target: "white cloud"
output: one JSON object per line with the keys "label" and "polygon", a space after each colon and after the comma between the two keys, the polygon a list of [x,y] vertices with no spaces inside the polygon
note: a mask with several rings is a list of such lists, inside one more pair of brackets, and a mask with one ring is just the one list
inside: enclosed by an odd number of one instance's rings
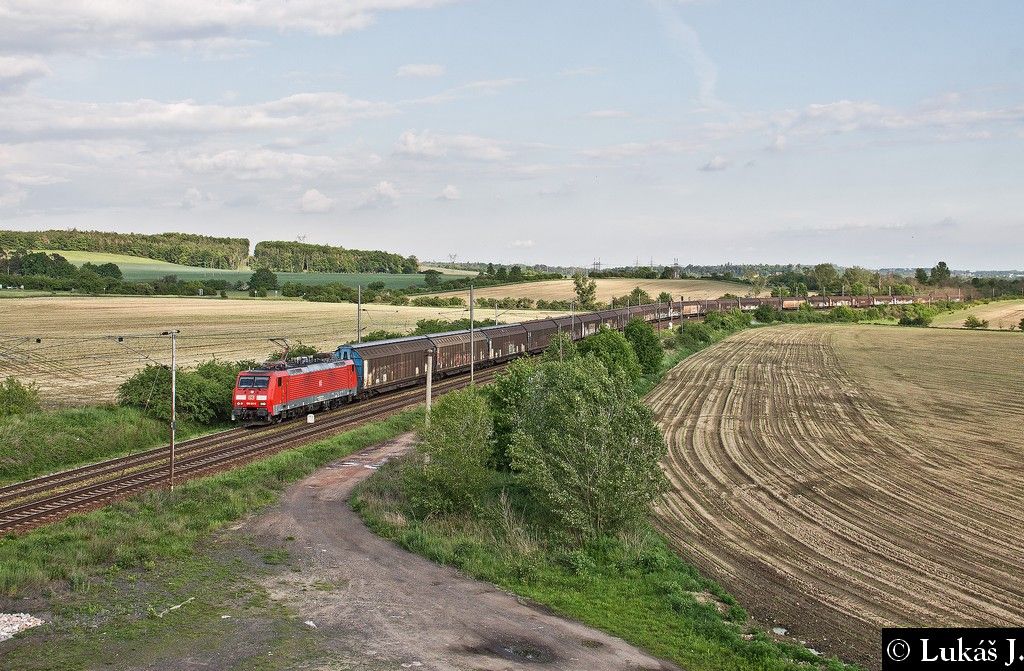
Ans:
{"label": "white cloud", "polygon": [[27,192],[23,189],[17,188],[8,188],[6,189],[0,189],[0,208],[14,207],[24,201],[27,196]]}
{"label": "white cloud", "polygon": [[299,203],[299,208],[302,213],[325,213],[331,211],[335,203],[333,199],[325,195],[316,189],[309,189],[301,197]]}
{"label": "white cloud", "polygon": [[531,239],[526,239],[524,240],[515,240],[509,245],[513,248],[522,249],[527,249],[535,247],[535,242]]}
{"label": "white cloud", "polygon": [[366,193],[358,208],[363,209],[385,208],[394,206],[399,198],[400,194],[396,187],[390,181],[380,181],[373,189]]}
{"label": "white cloud", "polygon": [[596,110],[586,113],[584,116],[588,118],[599,119],[628,118],[631,115],[623,110],[607,109],[605,110]]}
{"label": "white cloud", "polygon": [[237,39],[235,34],[248,30],[268,30],[331,36],[365,28],[373,23],[379,12],[407,9],[423,9],[449,4],[450,0],[348,0],[341,2],[320,2],[309,0],[151,0],[145,2],[98,2],[87,0],[5,0],[0,11],[4,28],[0,33],[0,50],[28,52],[83,51],[116,48],[146,50],[161,45],[177,45],[188,49],[205,48],[237,48],[240,43],[251,42]]}
{"label": "white cloud", "polygon": [[439,200],[452,201],[461,199],[461,191],[455,186],[448,183],[442,190],[438,197]]}
{"label": "white cloud", "polygon": [[4,180],[10,183],[25,186],[37,186],[68,182],[68,178],[64,177],[40,173],[8,173],[3,176]]}
{"label": "white cloud", "polygon": [[182,161],[183,166],[190,171],[200,174],[217,174],[240,180],[271,179],[280,179],[284,177],[309,178],[331,171],[338,164],[333,157],[281,152],[265,149],[254,150],[226,150],[212,154],[203,153],[186,157]]}
{"label": "white cloud", "polygon": [[410,104],[435,104],[452,101],[474,95],[494,95],[505,89],[524,83],[526,79],[510,77],[508,78],[474,81],[448,89],[436,94],[412,100],[406,102]]}
{"label": "white cloud", "polygon": [[51,73],[50,69],[44,61],[33,57],[11,56],[0,56],[0,95],[21,92],[29,82],[47,76]]}
{"label": "white cloud", "polygon": [[784,150],[786,146],[787,142],[786,137],[781,134],[776,134],[769,144],[766,148],[771,151],[780,152]]}
{"label": "white cloud", "polygon": [[726,106],[718,99],[716,91],[718,74],[717,67],[704,50],[698,34],[690,25],[683,21],[667,3],[662,0],[654,0],[654,5],[660,18],[669,34],[676,41],[691,64],[698,83],[698,100],[704,107],[712,109],[721,109]]}
{"label": "white cloud", "polygon": [[182,197],[181,206],[184,209],[192,209],[212,199],[209,193],[205,192],[198,188],[194,187],[188,187]]}
{"label": "white cloud", "polygon": [[729,161],[720,155],[716,155],[705,164],[698,169],[707,172],[720,171],[725,170],[729,165]]}
{"label": "white cloud", "polygon": [[437,64],[407,64],[399,67],[396,73],[396,77],[411,78],[433,78],[443,76],[445,72],[444,66]]}
{"label": "white cloud", "polygon": [[298,130],[306,132],[343,127],[359,119],[376,118],[392,114],[395,110],[391,105],[355,99],[338,92],[303,93],[265,102],[245,105],[200,104],[192,100],[165,102],[146,99],[113,103],[90,103],[34,98],[21,100],[18,106],[0,106],[0,131],[31,138],[50,137],[84,137],[98,135],[119,135],[139,134],[148,138],[154,135]]}
{"label": "white cloud", "polygon": [[501,141],[468,134],[456,135],[446,135],[433,133],[427,129],[420,133],[415,130],[407,130],[400,137],[395,149],[396,155],[418,158],[436,158],[449,157],[467,160],[486,161],[503,161],[510,157],[510,152],[503,147],[505,143]]}
{"label": "white cloud", "polygon": [[580,154],[589,158],[615,160],[659,154],[680,153],[692,152],[702,147],[705,143],[696,139],[690,140],[668,140],[642,143],[636,142],[630,142],[584,150]]}

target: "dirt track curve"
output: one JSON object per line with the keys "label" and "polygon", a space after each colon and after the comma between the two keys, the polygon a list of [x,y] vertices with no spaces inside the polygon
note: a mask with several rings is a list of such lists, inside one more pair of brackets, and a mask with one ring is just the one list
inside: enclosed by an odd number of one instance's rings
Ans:
{"label": "dirt track curve", "polygon": [[[617,638],[550,614],[492,586],[405,551],[369,531],[346,502],[354,486],[387,459],[409,448],[413,439],[409,434],[334,463],[287,489],[279,504],[244,526],[246,532],[254,534],[264,546],[286,543],[302,571],[270,578],[266,586],[275,600],[284,603],[315,623],[331,653],[360,669],[418,668],[439,671],[470,669],[488,671],[559,669],[576,671],[679,670],[676,666],[653,658]],[[317,583],[337,586],[328,592],[314,588]]]}
{"label": "dirt track curve", "polygon": [[665,466],[674,486],[659,512],[660,524],[680,551],[739,597],[757,619],[780,624],[815,647],[874,669],[879,666],[879,628],[889,625],[1024,625],[1024,476],[1021,471],[1024,383],[1024,336],[1009,334],[859,326],[785,326],[745,331],[682,362],[648,398],[665,431],[670,450]]}

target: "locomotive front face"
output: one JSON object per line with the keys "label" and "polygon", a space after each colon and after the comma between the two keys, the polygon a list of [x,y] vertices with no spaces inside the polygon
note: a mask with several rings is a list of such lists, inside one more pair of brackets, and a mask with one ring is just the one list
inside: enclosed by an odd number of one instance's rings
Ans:
{"label": "locomotive front face", "polygon": [[236,420],[265,419],[269,418],[269,408],[272,407],[270,396],[272,373],[264,372],[245,371],[239,374],[233,394],[233,407],[232,418]]}

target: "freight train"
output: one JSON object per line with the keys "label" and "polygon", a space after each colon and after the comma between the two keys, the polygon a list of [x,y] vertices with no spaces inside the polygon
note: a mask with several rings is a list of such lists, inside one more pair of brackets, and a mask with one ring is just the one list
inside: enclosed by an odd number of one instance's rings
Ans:
{"label": "freight train", "polygon": [[435,379],[468,371],[472,360],[477,367],[497,364],[522,356],[542,352],[556,333],[565,333],[575,340],[594,334],[603,327],[622,330],[631,319],[639,318],[661,328],[683,320],[698,319],[712,312],[753,311],[765,303],[779,310],[796,310],[807,304],[816,310],[843,306],[858,308],[932,302],[936,300],[958,301],[959,297],[909,296],[812,296],[804,298],[745,298],[655,303],[503,325],[435,334],[342,345],[332,354],[289,361],[268,362],[260,368],[239,373],[234,392],[232,420],[267,423],[337,407],[347,402],[426,382],[428,355],[433,357],[433,375]]}

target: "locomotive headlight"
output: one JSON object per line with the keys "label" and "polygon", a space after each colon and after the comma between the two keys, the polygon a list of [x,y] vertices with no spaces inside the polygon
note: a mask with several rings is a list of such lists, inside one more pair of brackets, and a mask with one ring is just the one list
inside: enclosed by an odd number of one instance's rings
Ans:
{"label": "locomotive headlight", "polygon": [[268,404],[265,402],[261,402],[260,401],[259,406],[264,407]]}

